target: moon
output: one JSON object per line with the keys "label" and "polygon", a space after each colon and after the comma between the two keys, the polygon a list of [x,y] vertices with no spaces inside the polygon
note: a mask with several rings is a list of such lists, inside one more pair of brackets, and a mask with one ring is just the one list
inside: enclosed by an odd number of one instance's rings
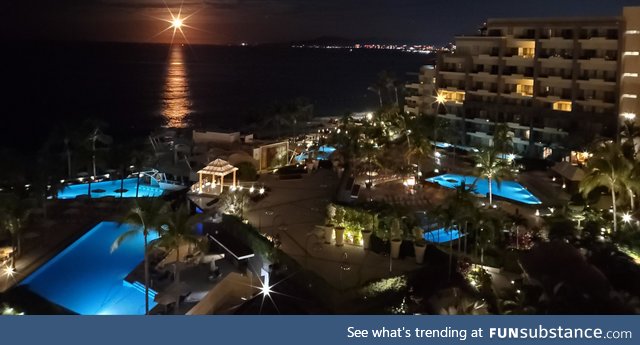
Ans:
{"label": "moon", "polygon": [[181,29],[181,28],[183,25],[183,19],[179,18],[174,18],[171,22],[172,27],[176,29]]}

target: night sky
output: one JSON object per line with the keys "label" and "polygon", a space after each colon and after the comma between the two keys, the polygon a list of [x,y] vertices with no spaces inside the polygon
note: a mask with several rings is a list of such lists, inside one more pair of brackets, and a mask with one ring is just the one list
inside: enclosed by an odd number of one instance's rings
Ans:
{"label": "night sky", "polygon": [[416,43],[447,43],[455,34],[474,33],[479,24],[491,17],[620,15],[622,6],[640,5],[640,0],[533,0],[529,1],[497,0],[439,1],[419,0],[170,0],[13,0],[0,3],[0,28],[4,39],[37,39],[148,42],[167,42],[171,40],[171,31],[157,34],[170,25],[159,18],[170,19],[169,8],[176,14],[182,3],[183,16],[193,15],[184,23],[195,28],[184,28],[189,43],[222,44],[284,42],[307,39],[323,36],[337,36],[356,39],[376,38],[391,42]]}

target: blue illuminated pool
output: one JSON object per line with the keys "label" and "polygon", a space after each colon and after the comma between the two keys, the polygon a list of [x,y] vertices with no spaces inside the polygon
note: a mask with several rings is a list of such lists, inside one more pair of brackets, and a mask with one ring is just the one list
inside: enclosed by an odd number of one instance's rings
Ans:
{"label": "blue illuminated pool", "polygon": [[429,242],[434,243],[446,243],[457,239],[462,237],[458,230],[454,229],[447,231],[443,228],[438,229],[424,233],[424,239]]}
{"label": "blue illuminated pool", "polygon": [[138,196],[141,197],[157,197],[163,194],[163,190],[158,186],[151,186],[142,183],[138,186],[138,178],[127,178],[121,184],[121,180],[113,180],[90,183],[84,183],[68,185],[58,192],[58,199],[72,199],[82,195],[89,195],[89,187],[91,190],[91,198],[98,198],[109,196],[119,198],[121,195],[120,189],[123,188],[122,197],[129,198],[136,197],[136,188],[138,187]]}
{"label": "blue illuminated pool", "polygon": [[[110,248],[115,239],[131,227],[127,225],[119,226],[113,222],[102,222],[33,273],[20,284],[27,285],[30,290],[48,300],[76,313],[84,315],[141,315],[145,314],[144,289],[142,284],[134,286],[123,280],[144,258],[143,234],[136,235],[125,240],[117,250],[111,253]],[[150,309],[156,305],[151,293],[149,300]],[[155,233],[149,235],[150,240],[156,238]]]}
{"label": "blue illuminated pool", "polygon": [[[335,148],[330,146],[322,145],[324,146],[320,146],[316,152],[316,156],[318,160],[328,160],[330,155],[335,151]],[[304,162],[308,157],[308,152],[305,152],[295,157],[298,162]]]}
{"label": "blue illuminated pool", "polygon": [[[492,192],[494,196],[498,196],[507,199],[527,204],[535,205],[543,203],[541,201],[519,183],[512,181],[502,181],[500,188],[495,181],[492,181]],[[475,182],[474,192],[483,195],[488,195],[488,189],[489,185],[487,179],[482,179],[472,176],[465,176],[453,174],[444,174],[427,179],[428,182],[438,183],[440,185],[449,188],[455,188],[459,186],[464,182],[467,187],[471,189]]]}

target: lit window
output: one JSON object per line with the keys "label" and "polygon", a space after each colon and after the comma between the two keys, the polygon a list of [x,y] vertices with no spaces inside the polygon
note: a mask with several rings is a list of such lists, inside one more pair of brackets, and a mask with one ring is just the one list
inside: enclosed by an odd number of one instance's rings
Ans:
{"label": "lit window", "polygon": [[529,85],[519,84],[516,87],[516,92],[521,95],[524,96],[533,96],[533,85]]}
{"label": "lit window", "polygon": [[626,113],[621,113],[620,115],[627,120],[634,120],[636,118],[636,114],[635,113],[625,112]]}
{"label": "lit window", "polygon": [[523,57],[531,58],[534,57],[535,48],[518,48],[518,56]]}
{"label": "lit window", "polygon": [[626,98],[635,99],[637,98],[637,95],[633,94],[624,94],[620,97],[622,98]]}
{"label": "lit window", "polygon": [[638,73],[625,73],[624,72],[623,77],[638,77]]}
{"label": "lit window", "polygon": [[628,51],[623,53],[624,56],[639,56],[640,54],[640,52],[636,51]]}
{"label": "lit window", "polygon": [[627,34],[632,35],[636,34],[640,34],[640,30],[628,30],[624,33]]}
{"label": "lit window", "polygon": [[572,102],[566,101],[558,101],[553,103],[553,109],[558,111],[562,111],[569,112],[572,110]]}

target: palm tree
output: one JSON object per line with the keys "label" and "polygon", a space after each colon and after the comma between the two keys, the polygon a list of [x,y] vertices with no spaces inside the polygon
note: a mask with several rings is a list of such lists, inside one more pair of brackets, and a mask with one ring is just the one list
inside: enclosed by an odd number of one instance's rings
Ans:
{"label": "palm tree", "polygon": [[11,236],[12,248],[12,267],[15,271],[16,265],[16,260],[21,256],[21,245],[22,233],[25,227],[31,212],[30,206],[26,201],[10,195],[9,197],[3,198],[2,203],[0,206],[0,223],[1,229],[8,232]]}
{"label": "palm tree", "polygon": [[[442,207],[442,205],[438,205],[434,212],[439,223],[443,228],[446,233],[451,233],[457,225],[457,214],[455,208],[450,205],[447,207]],[[449,251],[448,274],[449,280],[451,279],[453,262],[453,240],[448,241],[449,245]]]}
{"label": "palm tree", "polygon": [[498,153],[512,153],[513,147],[512,135],[509,130],[509,127],[504,123],[500,123],[495,126],[493,137],[493,146]]}
{"label": "palm tree", "polygon": [[87,139],[91,144],[92,164],[92,168],[93,176],[97,176],[96,161],[96,141],[105,144],[109,144],[112,142],[112,138],[102,132],[99,126],[96,126],[91,132]]}
{"label": "palm tree", "polygon": [[123,223],[134,225],[134,228],[124,233],[117,238],[112,245],[111,250],[112,252],[118,249],[122,242],[131,237],[142,233],[144,238],[144,268],[145,290],[145,314],[149,313],[149,256],[149,248],[148,237],[151,231],[158,233],[162,225],[166,223],[167,213],[169,207],[168,203],[161,199],[136,199],[134,207],[125,215],[121,221]]}
{"label": "palm tree", "polygon": [[373,85],[369,87],[368,86],[368,91],[369,91],[373,92],[377,94],[379,98],[379,104],[381,109],[383,106],[381,88],[377,85]]}
{"label": "palm tree", "polygon": [[340,123],[329,139],[329,143],[334,146],[343,158],[344,168],[336,195],[339,198],[342,192],[346,187],[347,181],[356,165],[356,160],[362,156],[361,153],[362,149],[361,144],[364,135],[362,126],[358,126],[354,121],[353,118],[347,115],[341,119]]}
{"label": "palm tree", "polygon": [[[623,154],[619,144],[612,142],[606,142],[596,149],[593,156],[586,163],[587,174],[581,182],[579,188],[584,197],[585,197],[593,190],[599,187],[607,187],[610,191],[612,199],[613,215],[613,231],[617,232],[617,216],[616,193],[622,191],[626,191],[630,189],[631,183],[630,179],[633,175],[633,162],[626,158]],[[631,192],[631,200],[633,200],[633,195]]]}
{"label": "palm tree", "polygon": [[480,248],[480,260],[481,264],[484,264],[484,250],[491,245],[497,245],[496,240],[498,236],[496,236],[503,227],[502,219],[489,210],[484,210],[480,212],[479,211],[477,217],[478,223],[476,226],[475,236],[476,244],[476,256],[477,254],[477,249]]}
{"label": "palm tree", "polygon": [[[179,264],[180,258],[180,247],[184,244],[198,244],[200,239],[195,232],[196,225],[202,222],[204,214],[190,214],[188,205],[185,203],[176,210],[170,213],[166,221],[166,226],[162,226],[160,232],[160,237],[157,243],[157,246],[176,251],[176,261],[174,264],[174,283],[180,283],[179,273],[180,274]],[[179,307],[179,297],[176,303],[176,312]]]}
{"label": "palm tree", "polygon": [[620,136],[620,142],[624,152],[625,156],[631,159],[635,159],[638,154],[638,147],[640,144],[640,127],[633,121],[627,121],[623,124]]}
{"label": "palm tree", "polygon": [[498,157],[496,149],[493,147],[483,149],[479,150],[475,155],[474,159],[476,164],[475,172],[478,178],[486,178],[488,182],[489,204],[492,205],[492,187],[494,181],[495,181],[499,189],[503,178],[510,178],[512,175],[509,164],[506,160],[500,159]]}

